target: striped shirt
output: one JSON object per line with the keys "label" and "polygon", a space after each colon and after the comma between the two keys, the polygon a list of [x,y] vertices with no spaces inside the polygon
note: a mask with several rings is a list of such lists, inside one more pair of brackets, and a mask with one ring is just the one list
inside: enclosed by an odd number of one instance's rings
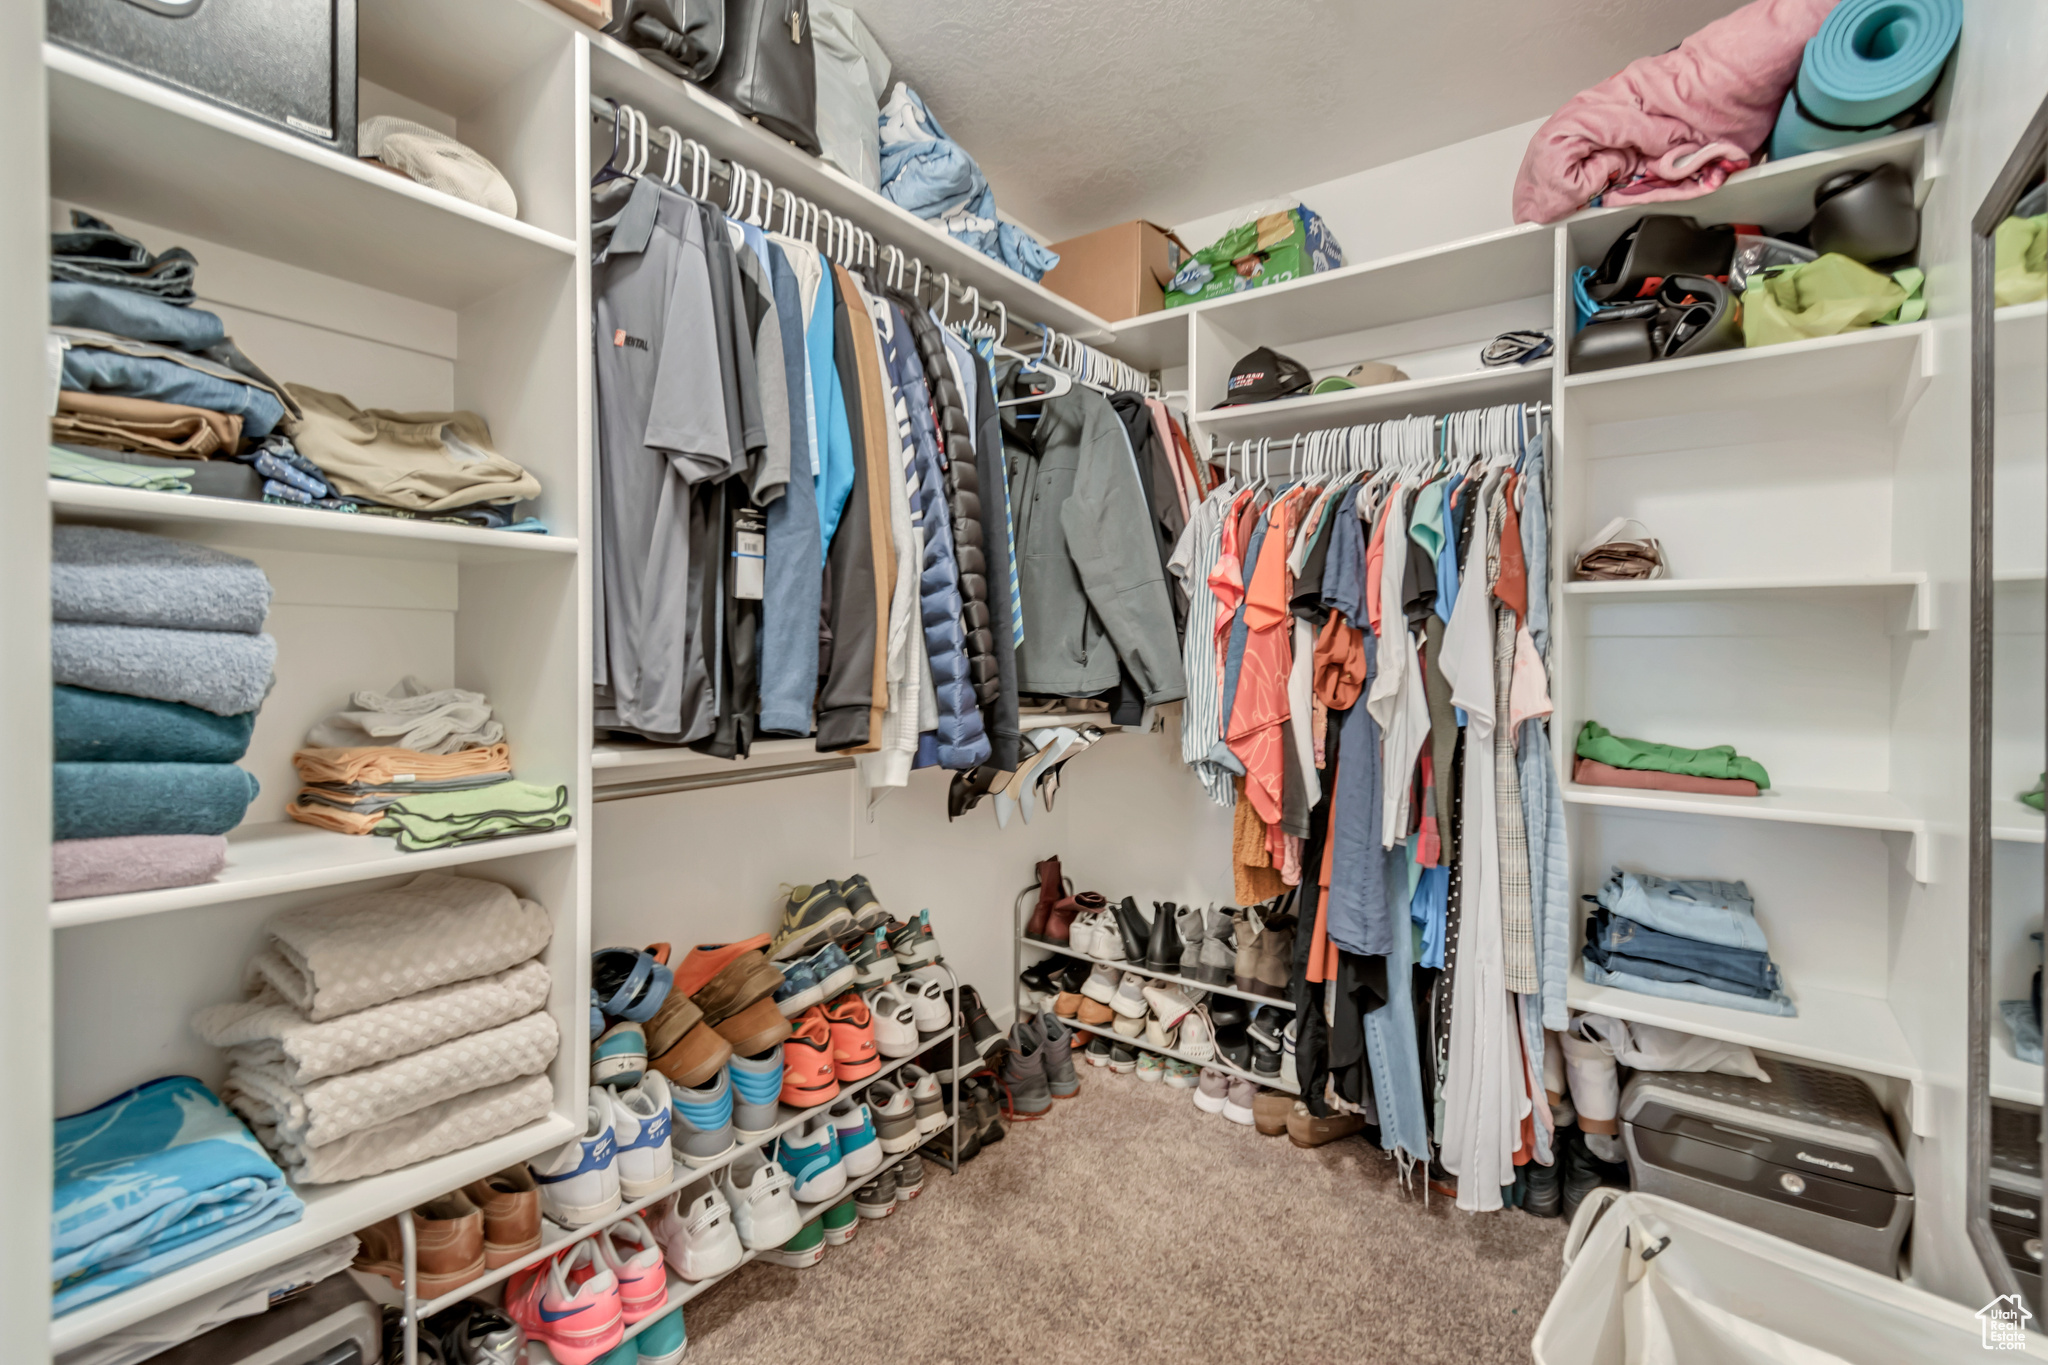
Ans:
{"label": "striped shirt", "polygon": [[1235,481],[1227,481],[1194,509],[1168,566],[1185,587],[1190,603],[1183,645],[1183,659],[1187,690],[1180,723],[1183,761],[1194,771],[1215,803],[1228,809],[1236,800],[1230,772],[1206,757],[1222,739],[1221,692],[1215,641],[1220,606],[1208,580],[1219,559],[1224,515],[1237,493]]}

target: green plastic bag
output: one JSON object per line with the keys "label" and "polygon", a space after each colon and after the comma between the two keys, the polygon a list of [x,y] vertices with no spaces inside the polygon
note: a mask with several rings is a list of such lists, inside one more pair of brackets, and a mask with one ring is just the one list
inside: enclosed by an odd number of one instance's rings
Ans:
{"label": "green plastic bag", "polygon": [[2048,214],[2029,217],[2009,217],[1998,224],[1994,232],[1995,268],[1995,305],[2001,307],[2035,301],[2048,297]]}
{"label": "green plastic bag", "polygon": [[1809,262],[1773,268],[1751,283],[1742,295],[1745,345],[1755,347],[1833,335],[1868,327],[1905,308],[1913,292],[1909,286],[1838,253],[1828,253]]}
{"label": "green plastic bag", "polygon": [[1174,278],[1164,296],[1164,307],[1168,309],[1312,274],[1316,268],[1301,212],[1288,208],[1232,229],[1211,245],[1195,252]]}

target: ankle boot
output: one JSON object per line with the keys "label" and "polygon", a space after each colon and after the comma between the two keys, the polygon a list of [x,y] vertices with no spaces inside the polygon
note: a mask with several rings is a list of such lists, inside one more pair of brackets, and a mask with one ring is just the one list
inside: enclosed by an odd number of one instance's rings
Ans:
{"label": "ankle boot", "polygon": [[1276,999],[1286,998],[1293,971],[1295,920],[1291,916],[1267,923],[1258,937],[1254,967],[1254,978],[1249,989],[1254,993]]}
{"label": "ankle boot", "polygon": [[1168,973],[1179,973],[1183,944],[1177,928],[1177,908],[1171,903],[1155,903],[1152,923],[1144,964],[1150,970]]}
{"label": "ankle boot", "polygon": [[1181,906],[1175,913],[1176,927],[1182,942],[1180,966],[1168,969],[1183,977],[1195,980],[1199,968],[1202,945],[1205,934],[1202,909],[1194,906]]}
{"label": "ankle boot", "polygon": [[1045,940],[1051,911],[1065,894],[1059,859],[1055,856],[1037,863],[1038,883],[1038,899],[1025,928],[1026,938]]}
{"label": "ankle boot", "polygon": [[1140,912],[1134,898],[1126,896],[1113,910],[1121,936],[1126,960],[1132,963],[1144,963],[1152,929]]}
{"label": "ankle boot", "polygon": [[1193,975],[1195,979],[1210,985],[1229,985],[1234,961],[1234,949],[1231,943],[1231,918],[1229,910],[1212,909],[1207,912],[1206,932],[1201,941],[1199,965]]}
{"label": "ankle boot", "polygon": [[1063,897],[1050,909],[1042,936],[1045,941],[1063,945],[1070,945],[1072,924],[1078,915],[1106,908],[1106,900],[1099,893],[1088,892]]}

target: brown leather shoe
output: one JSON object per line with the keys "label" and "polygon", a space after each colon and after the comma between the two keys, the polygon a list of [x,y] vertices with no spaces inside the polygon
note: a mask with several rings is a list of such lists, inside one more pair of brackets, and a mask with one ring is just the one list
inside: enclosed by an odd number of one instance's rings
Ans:
{"label": "brown leather shoe", "polygon": [[[484,1213],[461,1190],[438,1197],[414,1209],[419,1292],[423,1298],[437,1298],[481,1277],[486,1272]],[[353,1268],[382,1276],[403,1290],[402,1245],[398,1222],[394,1216],[357,1232],[360,1244]]]}
{"label": "brown leather shoe", "polygon": [[688,994],[703,1012],[705,1019],[715,1027],[760,1000],[772,998],[773,992],[783,984],[783,976],[762,952],[750,949],[734,956],[702,985]]}
{"label": "brown leather shoe", "polygon": [[1260,1134],[1270,1136],[1282,1135],[1288,1131],[1288,1116],[1296,1102],[1294,1096],[1282,1091],[1261,1088],[1254,1099],[1253,1110],[1255,1127]]}
{"label": "brown leather shoe", "polygon": [[1080,1022],[1100,1027],[1112,1024],[1116,1017],[1114,1010],[1108,1005],[1088,997],[1083,997],[1076,1016]]}
{"label": "brown leather shoe", "polygon": [[672,991],[646,1027],[647,1048],[651,1066],[672,1082],[691,1088],[707,1084],[732,1057],[732,1046],[707,1023],[699,1006],[681,991]]}
{"label": "brown leather shoe", "polygon": [[790,1021],[782,1015],[771,996],[763,996],[731,1016],[713,1021],[714,1028],[735,1053],[744,1056],[753,1056],[782,1044],[794,1031]]}
{"label": "brown leather shoe", "polygon": [[1364,1127],[1364,1118],[1358,1114],[1337,1113],[1323,1119],[1312,1115],[1304,1102],[1296,1101],[1291,1107],[1286,1118],[1286,1132],[1291,1142],[1297,1146],[1307,1148],[1317,1147],[1358,1132]]}
{"label": "brown leather shoe", "polygon": [[541,1242],[541,1218],[537,1182],[523,1163],[466,1186],[461,1192],[482,1211],[484,1234],[483,1247],[486,1267],[497,1270],[538,1249]]}

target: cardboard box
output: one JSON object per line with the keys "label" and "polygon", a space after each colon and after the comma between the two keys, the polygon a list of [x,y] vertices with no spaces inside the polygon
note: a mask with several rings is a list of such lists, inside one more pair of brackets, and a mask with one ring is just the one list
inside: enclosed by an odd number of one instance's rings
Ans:
{"label": "cardboard box", "polygon": [[1164,289],[1190,253],[1169,231],[1143,220],[1135,220],[1054,244],[1051,249],[1060,255],[1060,263],[1041,281],[1046,287],[1111,323],[1162,309]]}

